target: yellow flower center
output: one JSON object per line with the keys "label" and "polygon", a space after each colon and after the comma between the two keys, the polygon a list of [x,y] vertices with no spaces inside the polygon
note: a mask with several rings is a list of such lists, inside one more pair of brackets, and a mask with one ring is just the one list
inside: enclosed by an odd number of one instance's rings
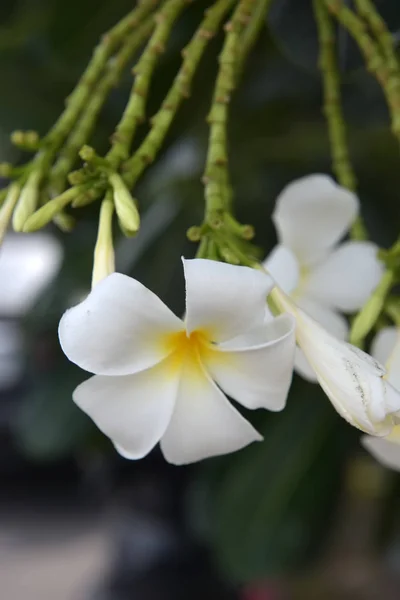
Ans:
{"label": "yellow flower center", "polygon": [[204,356],[208,349],[210,344],[207,333],[201,330],[195,331],[189,335],[183,330],[176,333],[168,334],[165,338],[164,342],[170,352],[169,366],[173,373],[181,369],[183,364],[188,365],[189,363],[194,366],[199,366],[201,356]]}

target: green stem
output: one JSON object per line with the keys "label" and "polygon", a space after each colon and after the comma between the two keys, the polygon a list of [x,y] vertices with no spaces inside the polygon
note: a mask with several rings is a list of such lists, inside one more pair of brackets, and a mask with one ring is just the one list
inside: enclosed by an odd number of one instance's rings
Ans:
{"label": "green stem", "polygon": [[96,123],[102,108],[111,90],[118,82],[132,57],[150,34],[154,26],[153,18],[148,18],[138,28],[135,32],[128,37],[116,56],[108,63],[106,72],[94,90],[87,105],[78,122],[63,147],[50,175],[52,192],[58,194],[62,192],[65,187],[67,175],[73,167],[79,151],[88,140]]}
{"label": "green stem", "polygon": [[375,36],[387,61],[390,71],[398,77],[399,75],[399,65],[396,54],[394,39],[385,22],[377,10],[374,4],[371,0],[356,0],[356,6],[360,15],[369,26],[371,31]]}
{"label": "green stem", "polygon": [[386,303],[385,307],[385,311],[388,316],[392,319],[396,326],[400,328],[400,300],[399,296],[394,298],[390,298],[388,302]]}
{"label": "green stem", "polygon": [[152,35],[137,64],[134,69],[135,79],[127,106],[113,136],[112,146],[106,157],[114,168],[118,167],[123,161],[128,159],[132,142],[138,125],[145,117],[145,109],[148,92],[152,77],[160,56],[165,50],[165,46],[175,22],[189,0],[167,0],[156,15],[156,26]]}
{"label": "green stem", "polygon": [[245,26],[248,22],[255,0],[240,0],[230,22],[225,27],[226,31],[225,40],[219,59],[219,69],[215,86],[212,104],[208,117],[208,121],[210,125],[208,150],[204,175],[206,208],[204,217],[211,227],[216,228],[222,225],[224,211],[226,207],[226,200],[229,195],[229,183],[227,147],[227,126],[229,107],[231,95],[235,87],[237,61],[240,54],[240,39]]}
{"label": "green stem", "polygon": [[394,284],[395,280],[393,271],[387,270],[383,275],[378,285],[359,313],[358,313],[353,322],[350,334],[350,343],[361,347],[365,338],[372,329],[379,317],[383,309],[386,299]]}
{"label": "green stem", "polygon": [[[332,160],[332,169],[338,181],[342,186],[354,191],[356,187],[356,178],[350,160],[345,121],[342,108],[339,71],[335,54],[336,44],[334,27],[326,6],[319,0],[313,0],[314,12],[317,25],[320,51],[319,64],[323,80],[324,96],[324,112],[327,122]],[[367,233],[360,215],[352,225],[351,234],[352,239],[362,240],[367,238]]]}
{"label": "green stem", "polygon": [[153,9],[158,0],[143,0],[140,4],[107,33],[103,37],[96,49],[87,67],[73,91],[67,100],[67,104],[65,109],[42,141],[42,147],[29,166],[29,172],[36,171],[38,175],[38,181],[40,185],[55,155],[63,143],[70,131],[77,121],[89,98],[93,88],[110,58],[124,39]]}
{"label": "green stem", "polygon": [[250,17],[250,19],[241,36],[238,60],[236,66],[237,77],[239,78],[242,72],[245,63],[251,50],[259,35],[261,30],[266,24],[266,19],[272,0],[258,0]]}
{"label": "green stem", "polygon": [[364,22],[358,15],[344,5],[341,0],[325,0],[325,3],[329,10],[354,39],[359,47],[365,59],[367,67],[372,74],[374,75],[381,86],[386,98],[391,118],[391,129],[394,136],[400,143],[400,90],[398,85],[393,85],[393,80],[391,76],[387,61],[382,55],[378,45],[368,33]]}
{"label": "green stem", "polygon": [[142,20],[152,12],[157,2],[156,0],[141,0],[143,1],[107,33],[103,37],[99,44],[96,48],[90,61],[87,67],[74,90],[67,100],[67,106],[59,118],[53,126],[43,141],[44,145],[58,148],[61,144],[76,121],[89,98],[93,88],[110,58],[126,36],[140,24]]}
{"label": "green stem", "polygon": [[125,163],[124,167],[125,179],[129,187],[132,187],[148,165],[153,162],[168,132],[170,126],[183,100],[189,96],[193,78],[209,41],[215,34],[223,18],[235,0],[218,0],[215,5],[207,10],[204,18],[192,39],[183,51],[183,61],[181,67],[174,80],[172,85],[159,110],[152,118],[152,128],[132,158]]}

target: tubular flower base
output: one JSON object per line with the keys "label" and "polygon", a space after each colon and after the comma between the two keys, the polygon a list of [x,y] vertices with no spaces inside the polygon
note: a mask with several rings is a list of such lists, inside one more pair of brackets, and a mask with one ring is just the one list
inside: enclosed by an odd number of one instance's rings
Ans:
{"label": "tubular flower base", "polygon": [[400,416],[400,393],[385,378],[385,368],[377,361],[367,354],[352,345],[337,339],[300,308],[279,288],[275,287],[271,295],[274,301],[281,311],[291,313],[296,319],[296,340],[316,374],[319,383],[340,415],[354,426],[371,435],[386,436],[392,432]]}
{"label": "tubular flower base", "polygon": [[[400,328],[392,327],[383,328],[377,335],[372,346],[372,352],[375,357],[387,365],[387,372],[386,379],[400,392]],[[384,438],[380,438],[366,435],[362,439],[362,443],[369,452],[380,462],[386,467],[400,471],[400,418],[398,418],[395,426],[389,434]]]}
{"label": "tubular flower base", "polygon": [[[359,310],[367,300],[379,282],[384,268],[377,258],[377,245],[366,241],[350,241],[337,245],[341,238],[348,232],[358,213],[359,202],[355,194],[338,185],[327,175],[314,174],[297,180],[287,186],[278,197],[273,215],[279,242],[264,262],[264,266],[283,290],[304,310],[339,339],[344,340],[348,338],[348,323],[340,313],[351,313]],[[302,352],[298,348],[295,362],[296,370],[306,379],[316,382],[318,378]]]}
{"label": "tubular flower base", "polygon": [[84,302],[66,312],[60,323],[59,334],[61,345],[68,358],[82,368],[96,374],[75,389],[74,400],[112,441],[120,454],[127,458],[136,459],[143,457],[160,441],[163,454],[168,461],[175,464],[185,464],[211,456],[232,452],[262,438],[252,426],[229,402],[223,392],[249,409],[264,408],[276,412],[284,408],[292,374],[295,346],[293,317],[286,314],[264,324],[266,297],[274,284],[267,274],[245,267],[239,267],[208,260],[183,260],[186,284],[186,315],[184,321],[175,316],[153,293],[134,279],[115,273],[98,283]]}

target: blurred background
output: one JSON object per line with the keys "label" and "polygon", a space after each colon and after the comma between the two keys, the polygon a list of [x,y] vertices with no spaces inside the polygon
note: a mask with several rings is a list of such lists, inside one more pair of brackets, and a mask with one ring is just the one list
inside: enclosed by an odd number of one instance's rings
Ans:
{"label": "blurred background", "polygon": [[[0,254],[0,597],[5,600],[226,600],[399,599],[400,582],[400,479],[377,465],[359,446],[359,433],[339,418],[320,388],[295,376],[286,410],[282,414],[255,413],[245,414],[265,436],[265,441],[230,456],[208,460],[192,466],[176,468],[166,464],[157,448],[141,462],[124,461],[71,400],[72,390],[87,375],[66,360],[58,345],[57,326],[62,312],[88,293],[99,205],[82,208],[76,229],[67,236],[50,227],[43,234],[8,235]],[[257,242],[266,255],[276,241],[270,217],[277,194],[291,179],[314,172],[330,172],[329,146],[321,106],[321,84],[317,68],[317,42],[310,0],[274,0],[266,27],[253,50],[233,103],[230,126],[230,156],[237,214],[242,222],[256,224]],[[9,136],[14,129],[35,129],[43,135],[55,120],[100,35],[133,7],[130,0],[6,0],[0,3],[0,159],[20,163],[28,158],[11,146]],[[136,240],[117,238],[117,269],[142,281],[179,314],[184,300],[181,255],[192,257],[197,249],[185,239],[185,229],[202,221],[203,202],[201,178],[207,141],[205,118],[210,100],[221,36],[212,42],[195,80],[194,93],[180,111],[159,159],[141,181],[136,192],[143,210],[142,228]],[[353,42],[339,29],[339,58],[344,79],[344,104],[364,215],[372,238],[384,248],[392,244],[399,232],[400,156],[391,135],[382,92],[365,70]],[[207,3],[199,0],[188,9],[175,28],[152,87],[149,115],[157,109],[180,63],[180,48],[191,36]],[[111,93],[92,143],[100,153],[107,149],[107,142],[126,101],[132,77],[127,73],[120,87]],[[376,2],[395,36],[400,36],[400,6],[397,0]]]}

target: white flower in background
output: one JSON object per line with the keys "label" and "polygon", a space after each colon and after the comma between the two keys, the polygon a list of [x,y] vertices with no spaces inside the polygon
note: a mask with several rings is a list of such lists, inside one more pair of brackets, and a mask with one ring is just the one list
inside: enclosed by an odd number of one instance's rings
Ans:
{"label": "white flower in background", "polygon": [[[369,297],[381,278],[383,268],[377,257],[377,246],[370,242],[350,241],[337,245],[348,231],[359,210],[359,201],[353,193],[339,186],[329,176],[316,174],[302,178],[288,185],[277,198],[276,207],[272,217],[277,230],[278,244],[264,262],[264,266],[283,290],[305,311],[339,339],[344,340],[348,335],[348,324],[340,312],[351,313],[359,310]],[[296,349],[295,368],[308,380],[317,381],[315,374],[301,351]]]}
{"label": "white flower in background", "polygon": [[[376,336],[371,349],[372,354],[379,360],[387,366],[387,373],[385,377],[400,393],[400,328],[392,327],[388,327],[381,330]],[[395,426],[389,434],[385,438],[369,436],[363,436],[362,442],[366,449],[380,462],[385,466],[396,470],[400,470],[400,417],[397,417]]]}
{"label": "white flower in background", "polygon": [[374,435],[385,436],[392,432],[400,415],[400,393],[384,377],[386,371],[382,365],[366,353],[351,345],[338,339],[326,330],[300,308],[283,292],[276,286],[271,295],[280,310],[291,313],[296,318],[296,340],[314,371],[319,383],[340,415],[354,426],[367,433]]}
{"label": "white flower in background", "polygon": [[119,452],[127,458],[135,459],[143,457],[160,441],[163,454],[170,463],[182,464],[234,451],[262,438],[225,397],[224,392],[249,409],[264,408],[277,412],[284,408],[292,374],[295,344],[293,316],[284,315],[264,324],[266,297],[273,285],[271,278],[264,273],[245,267],[239,267],[201,259],[184,261],[186,288],[186,315],[184,321],[175,316],[152,292],[132,278],[116,273],[97,284],[85,301],[65,313],[59,327],[60,342],[67,357],[82,368],[97,374],[76,388],[73,399],[112,441]]}
{"label": "white flower in background", "polygon": [[63,258],[63,249],[59,241],[53,236],[45,233],[23,234],[10,233],[6,235],[0,250],[0,315],[8,317],[20,317],[28,312],[58,272]]}

